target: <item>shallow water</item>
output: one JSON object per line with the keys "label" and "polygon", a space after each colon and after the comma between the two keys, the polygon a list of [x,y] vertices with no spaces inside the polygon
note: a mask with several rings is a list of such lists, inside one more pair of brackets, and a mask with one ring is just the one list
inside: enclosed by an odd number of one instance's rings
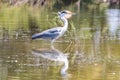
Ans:
{"label": "shallow water", "polygon": [[[0,28],[0,76],[0,80],[49,80],[120,80],[120,18],[119,13],[120,15],[120,10],[112,9],[108,9],[101,15],[94,14],[88,13],[91,15],[86,15],[87,13],[82,13],[75,17],[72,22],[74,23],[73,27],[71,22],[71,30],[69,27],[69,32],[68,32],[61,38],[57,40],[54,44],[55,45],[51,47],[50,42],[41,40],[35,40],[33,41],[30,39],[31,35],[31,30],[25,30],[21,28],[7,30],[6,28]],[[2,23],[1,21],[1,25],[3,26]],[[89,21],[89,25],[88,23],[87,21]]]}
{"label": "shallow water", "polygon": [[[3,42],[1,43],[2,45],[0,49],[1,53],[0,54],[0,75],[1,80],[34,80],[32,79],[41,80],[62,80],[60,79],[67,80],[74,80],[72,79],[79,80],[119,80],[120,78],[120,56],[119,52],[120,42],[118,41],[105,40],[105,41],[100,44],[99,46],[95,47],[94,46],[91,42],[86,41],[81,47],[79,51],[71,50],[72,46],[75,46],[73,45],[71,46],[65,50],[66,47],[68,47],[69,43],[65,42],[58,42],[54,44],[54,49],[47,47],[51,45],[44,43],[41,44],[41,41],[32,42],[20,41],[13,41],[15,42],[9,41]],[[68,66],[65,68],[68,68],[65,72],[61,73],[61,69],[66,65]],[[35,45],[34,45],[34,49],[31,45],[31,44],[37,44]],[[35,48],[36,46],[37,45],[37,48]]]}

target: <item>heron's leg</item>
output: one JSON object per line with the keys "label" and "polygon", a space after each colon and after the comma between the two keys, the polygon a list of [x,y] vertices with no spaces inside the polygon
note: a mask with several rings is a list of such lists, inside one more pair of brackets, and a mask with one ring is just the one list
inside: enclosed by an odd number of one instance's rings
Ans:
{"label": "heron's leg", "polygon": [[51,45],[52,47],[55,40],[52,40],[51,43]]}
{"label": "heron's leg", "polygon": [[54,45],[52,43],[51,48],[53,50],[55,50]]}

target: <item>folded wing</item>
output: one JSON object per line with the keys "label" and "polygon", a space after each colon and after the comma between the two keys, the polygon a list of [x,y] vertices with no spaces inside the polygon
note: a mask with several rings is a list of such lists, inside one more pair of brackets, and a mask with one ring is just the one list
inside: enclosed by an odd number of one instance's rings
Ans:
{"label": "folded wing", "polygon": [[52,40],[56,38],[56,37],[60,35],[61,29],[62,28],[56,27],[58,28],[53,28],[42,32],[40,33],[34,34],[32,37],[32,39],[42,38],[43,39],[48,39]]}

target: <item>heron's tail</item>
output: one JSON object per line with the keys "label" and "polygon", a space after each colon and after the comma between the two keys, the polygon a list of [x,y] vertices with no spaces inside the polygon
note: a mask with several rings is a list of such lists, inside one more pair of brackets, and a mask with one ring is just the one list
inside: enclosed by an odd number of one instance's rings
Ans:
{"label": "heron's tail", "polygon": [[31,36],[33,37],[30,38],[35,39],[43,37],[42,36],[42,35],[38,33]]}

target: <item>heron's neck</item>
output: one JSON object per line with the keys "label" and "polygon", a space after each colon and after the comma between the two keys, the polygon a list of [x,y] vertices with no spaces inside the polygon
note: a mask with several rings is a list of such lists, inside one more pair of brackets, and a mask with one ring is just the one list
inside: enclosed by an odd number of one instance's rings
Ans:
{"label": "heron's neck", "polygon": [[61,19],[64,23],[64,27],[63,25],[64,30],[67,30],[68,26],[68,21],[65,17],[61,17]]}

